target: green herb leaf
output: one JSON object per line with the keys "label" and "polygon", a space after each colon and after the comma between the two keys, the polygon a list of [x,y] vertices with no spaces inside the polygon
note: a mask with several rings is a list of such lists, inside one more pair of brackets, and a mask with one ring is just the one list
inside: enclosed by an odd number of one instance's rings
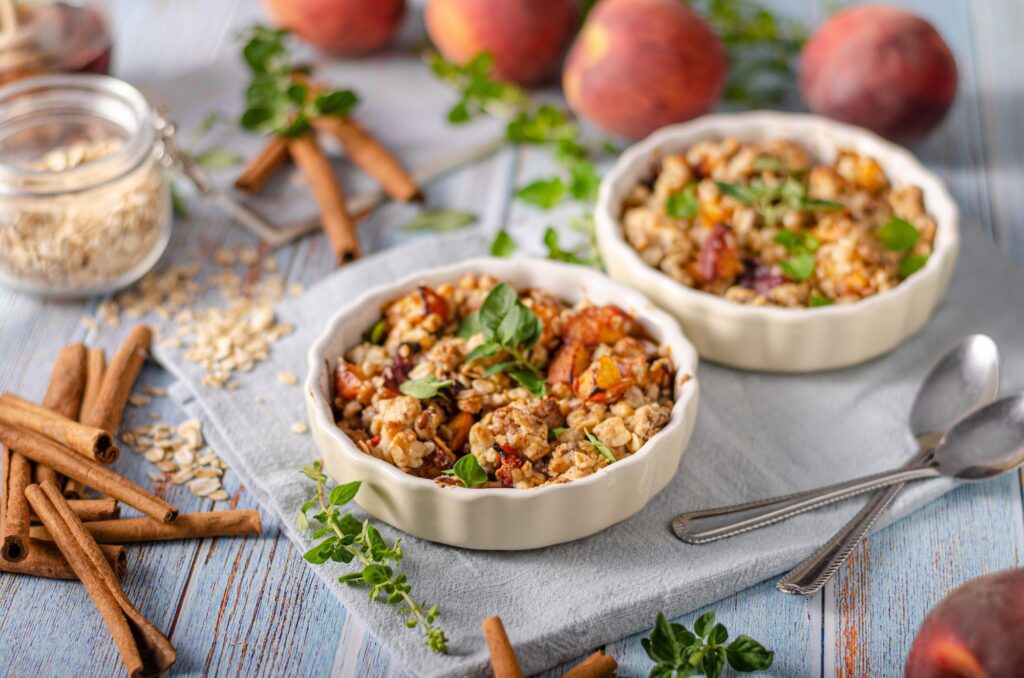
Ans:
{"label": "green herb leaf", "polygon": [[482,331],[478,312],[474,312],[466,316],[461,323],[459,329],[456,334],[457,337],[467,340],[476,334]]}
{"label": "green herb leaf", "polygon": [[445,233],[459,230],[471,224],[477,220],[477,216],[471,213],[453,210],[425,210],[417,214],[413,219],[402,226],[402,230],[408,232],[430,232]]}
{"label": "green herb leaf", "polygon": [[517,369],[506,369],[508,375],[538,398],[546,396],[546,383],[542,377],[534,370],[530,368],[521,368]]}
{"label": "green herb leaf", "polygon": [[801,252],[790,258],[779,263],[780,269],[791,279],[795,281],[805,281],[813,275],[816,265],[814,255],[808,252]]}
{"label": "green herb leaf", "polygon": [[429,375],[418,379],[408,380],[399,385],[399,390],[404,394],[422,400],[428,399],[438,396],[442,390],[451,386],[455,383],[451,380],[439,380],[433,375]]}
{"label": "green herb leaf", "polygon": [[753,169],[757,171],[767,171],[780,172],[785,171],[786,168],[782,161],[775,157],[767,155],[759,155],[754,161],[752,165]]}
{"label": "green herb leaf", "polygon": [[564,250],[560,245],[560,239],[558,233],[554,228],[549,226],[545,231],[543,238],[543,243],[547,250],[547,257],[552,260],[579,265],[594,266],[595,262],[591,259],[582,257],[570,251]]}
{"label": "green herb leaf", "polygon": [[898,272],[901,279],[905,279],[925,266],[929,258],[929,255],[906,254],[899,262]]}
{"label": "green herb leaf", "polygon": [[809,299],[809,307],[822,307],[826,306],[833,305],[833,301],[827,297],[820,295],[811,295]]}
{"label": "green herb leaf", "polygon": [[570,179],[569,191],[576,200],[591,202],[596,199],[601,179],[593,163],[583,160],[574,160],[569,166],[571,181]]}
{"label": "green herb leaf", "polygon": [[717,647],[713,648],[709,648],[703,656],[701,663],[701,669],[707,678],[719,678],[726,663],[726,652],[724,648]]}
{"label": "green herb leaf", "polygon": [[310,563],[321,564],[331,561],[345,563],[356,561],[363,567],[359,570],[341,575],[337,580],[343,584],[368,587],[369,599],[396,607],[408,628],[421,628],[425,644],[434,652],[447,653],[447,641],[443,630],[435,624],[439,613],[436,606],[430,606],[425,602],[417,602],[411,595],[412,587],[403,573],[396,571],[403,554],[398,541],[389,547],[376,527],[367,521],[361,521],[348,513],[341,513],[339,507],[354,499],[360,485],[359,480],[329,489],[327,476],[323,473],[320,461],[302,469],[303,474],[316,483],[315,495],[303,505],[297,524],[302,530],[308,528],[309,521],[305,513],[316,505],[320,512],[314,517],[322,526],[312,535],[316,543],[302,556]]}
{"label": "green herb leaf", "polygon": [[483,484],[488,481],[488,476],[479,463],[476,457],[472,454],[466,454],[455,462],[454,466],[449,471],[445,471],[444,474],[457,476],[467,488],[475,487]]}
{"label": "green herb leaf", "polygon": [[920,236],[919,231],[909,222],[899,217],[893,216],[875,233],[886,249],[898,252],[906,251],[912,248],[917,242]]}
{"label": "green herb leaf", "polygon": [[745,635],[740,635],[726,648],[728,663],[735,671],[744,672],[764,671],[772,667],[774,653],[765,649],[759,642]]}
{"label": "green herb leaf", "polygon": [[238,153],[223,149],[211,149],[197,155],[194,161],[204,168],[214,170],[225,169],[237,166],[244,160]]}
{"label": "green herb leaf", "polygon": [[508,233],[505,229],[499,229],[494,238],[491,245],[490,252],[492,256],[506,258],[512,255],[515,251],[517,246],[515,241]]}
{"label": "green herb leaf", "polygon": [[364,340],[376,345],[383,345],[387,332],[387,319],[381,318],[365,332],[363,336]]}
{"label": "green herb leaf", "polygon": [[753,205],[757,197],[751,188],[742,185],[716,181],[715,183],[722,194],[733,198],[746,205]]}
{"label": "green herb leaf", "polygon": [[555,177],[554,178],[537,180],[521,188],[516,192],[516,196],[525,202],[544,209],[549,209],[561,202],[567,189],[561,178]]}
{"label": "green herb leaf", "polygon": [[[343,117],[349,113],[358,103],[359,99],[356,93],[348,89],[328,91],[318,94],[314,102],[314,109],[321,116]],[[302,97],[297,103],[302,103],[306,97],[304,93]]]}
{"label": "green herb leaf", "polygon": [[772,241],[783,246],[790,254],[800,251],[803,247],[803,241],[798,233],[784,229],[778,232],[772,239]]}
{"label": "green herb leaf", "polygon": [[697,183],[690,183],[680,191],[672,194],[666,199],[665,208],[667,215],[674,218],[691,219],[697,215],[698,209],[698,203],[696,193]]}
{"label": "green herb leaf", "polygon": [[587,428],[584,431],[586,437],[598,452],[608,460],[609,464],[614,463],[617,461],[613,452],[606,446],[594,435]]}
{"label": "green herb leaf", "polygon": [[694,623],[694,633],[701,638],[706,638],[710,632],[715,623],[716,615],[714,611],[709,611],[700,616]]}
{"label": "green herb leaf", "polygon": [[484,331],[486,336],[492,337],[496,335],[497,330],[504,318],[519,301],[518,293],[510,286],[505,283],[498,283],[488,294],[481,306],[479,313],[479,322]]}
{"label": "green herb leaf", "polygon": [[179,191],[173,180],[169,180],[169,189],[173,215],[178,218],[188,219],[190,215],[189,209],[186,201]]}
{"label": "green herb leaf", "polygon": [[805,199],[800,202],[800,209],[807,211],[840,211],[845,209],[845,205],[841,202],[818,199]]}

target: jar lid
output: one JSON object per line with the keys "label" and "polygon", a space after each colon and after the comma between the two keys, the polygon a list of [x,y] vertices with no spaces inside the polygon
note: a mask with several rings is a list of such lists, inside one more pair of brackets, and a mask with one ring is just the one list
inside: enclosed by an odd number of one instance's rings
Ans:
{"label": "jar lid", "polygon": [[[42,196],[73,193],[94,188],[117,179],[134,170],[150,157],[156,140],[153,111],[142,93],[124,81],[107,76],[88,74],[48,75],[28,78],[0,87],[0,196]],[[116,139],[118,148],[108,155],[68,169],[41,166],[37,161],[50,151],[82,142],[96,142]]]}

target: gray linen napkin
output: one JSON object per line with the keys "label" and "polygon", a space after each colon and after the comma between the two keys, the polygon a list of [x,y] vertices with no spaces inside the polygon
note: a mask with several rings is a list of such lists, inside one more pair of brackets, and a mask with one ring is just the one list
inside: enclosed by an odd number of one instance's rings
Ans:
{"label": "gray linen napkin", "polygon": [[[417,597],[438,603],[442,611],[441,622],[452,641],[449,656],[432,655],[390,607],[369,602],[363,590],[338,586],[335,578],[349,567],[332,564],[315,568],[351,612],[360,616],[393,657],[418,676],[462,675],[484,668],[488,659],[479,626],[484,615],[501,615],[526,672],[540,671],[650,626],[659,609],[678,616],[784,571],[804,557],[859,508],[861,499],[705,547],[684,545],[668,531],[669,520],[679,511],[743,501],[807,488],[894,467],[914,451],[905,422],[917,384],[936,359],[960,337],[973,332],[989,333],[1003,352],[1004,392],[1024,386],[1024,318],[1020,305],[1024,273],[977,233],[964,232],[963,253],[948,297],[924,330],[889,355],[855,368],[812,375],[784,376],[741,372],[707,363],[700,365],[701,401],[696,431],[675,480],[638,515],[595,536],[573,543],[527,552],[475,552],[424,542],[383,526],[385,538],[404,537],[405,567]],[[238,377],[242,389],[224,392],[199,386],[200,372],[177,352],[158,351],[157,358],[183,382],[173,391],[186,407],[206,420],[211,442],[268,510],[275,512],[300,550],[311,545],[294,527],[294,516],[309,492],[309,482],[296,471],[317,455],[310,437],[291,433],[290,423],[306,419],[301,388],[282,386],[274,377],[280,369],[306,374],[306,351],[334,310],[371,287],[412,271],[485,252],[486,239],[474,233],[412,242],[345,267],[295,299],[279,305],[279,317],[296,323],[297,331],[274,346],[271,363]],[[885,519],[888,524],[953,488],[952,482],[939,480],[916,484],[902,495]],[[266,401],[260,406],[251,396],[258,392]]]}

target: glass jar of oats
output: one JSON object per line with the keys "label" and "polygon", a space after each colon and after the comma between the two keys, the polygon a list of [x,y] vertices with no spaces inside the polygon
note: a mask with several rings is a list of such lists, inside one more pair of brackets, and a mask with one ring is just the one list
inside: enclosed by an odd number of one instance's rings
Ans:
{"label": "glass jar of oats", "polygon": [[0,284],[25,292],[57,297],[79,297],[107,293],[136,281],[156,263],[170,239],[171,215],[169,188],[160,159],[163,152],[153,113],[144,96],[133,87],[112,77],[80,74],[43,76],[23,80],[0,88]]}

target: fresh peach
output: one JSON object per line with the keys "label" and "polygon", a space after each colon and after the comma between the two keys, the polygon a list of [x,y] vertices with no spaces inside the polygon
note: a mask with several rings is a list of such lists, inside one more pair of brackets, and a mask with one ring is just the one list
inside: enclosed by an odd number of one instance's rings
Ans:
{"label": "fresh peach", "polygon": [[400,27],[405,14],[406,0],[266,0],[266,5],[280,27],[290,29],[317,48],[336,56],[358,56],[378,49],[391,39]]}
{"label": "fresh peach", "polygon": [[985,576],[971,581],[949,594],[927,615],[914,640],[905,667],[905,678],[1018,678],[1024,675],[1024,585],[1024,569],[1013,569]]}
{"label": "fresh peach", "polygon": [[816,113],[865,127],[891,139],[906,143],[921,138],[941,122],[955,98],[958,80],[956,62],[948,46],[933,26],[922,18],[898,8],[878,5],[861,5],[838,12],[812,37],[803,50],[799,81],[802,94],[809,108]]}
{"label": "fresh peach", "polygon": [[709,25],[684,3],[677,0],[602,0],[591,13],[570,51],[563,74],[564,91],[573,112],[613,134],[632,139],[643,137],[661,126],[691,119],[710,111],[718,101],[726,78],[726,58],[722,44]]}
{"label": "fresh peach", "polygon": [[430,0],[425,9],[426,28],[430,38],[445,58],[459,64],[467,63],[480,53],[489,52],[494,58],[494,74],[496,78],[525,85],[540,83],[555,73],[578,26],[579,12],[577,0]]}

